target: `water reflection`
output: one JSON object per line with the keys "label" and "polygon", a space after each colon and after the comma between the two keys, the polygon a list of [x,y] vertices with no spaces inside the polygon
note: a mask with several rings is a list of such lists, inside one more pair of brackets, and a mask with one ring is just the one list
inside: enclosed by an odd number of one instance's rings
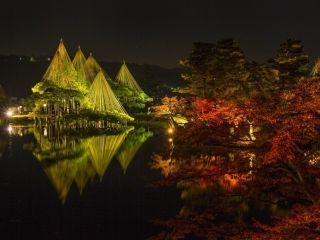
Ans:
{"label": "water reflection", "polygon": [[139,128],[130,134],[122,145],[117,155],[117,158],[125,174],[127,170],[129,165],[138,151],[141,147],[149,138],[153,136],[153,132],[151,131],[147,131],[143,128]]}
{"label": "water reflection", "polygon": [[103,134],[81,133],[82,135],[68,132],[64,132],[61,128],[54,126],[47,126],[40,129],[34,129],[33,132],[36,142],[25,146],[27,149],[31,150],[36,159],[38,160],[55,189],[60,199],[63,203],[66,201],[68,194],[73,183],[75,183],[81,195],[87,184],[97,178],[102,179],[113,159],[117,158],[123,171],[126,172],[129,165],[133,158],[145,141],[154,134],[142,127],[135,130],[133,127],[128,128],[121,133]]}
{"label": "water reflection", "polygon": [[[259,161],[262,153],[255,149],[235,149],[224,147],[216,147],[211,149],[193,150],[179,147],[172,154],[170,147],[167,154],[154,154],[152,168],[158,169],[165,178],[160,182],[161,186],[175,186],[180,192],[182,206],[175,216],[168,219],[161,219],[157,222],[163,227],[163,231],[152,239],[247,239],[245,234],[252,234],[256,227],[255,222],[260,224],[262,230],[269,224],[274,223],[275,219],[281,219],[291,213],[297,204],[310,204],[315,199],[320,199],[319,192],[320,185],[318,169],[312,168],[300,169],[302,183],[295,180],[296,176],[292,176],[283,166],[274,164],[267,167]],[[315,166],[319,155],[317,151],[311,155],[309,163]]]}
{"label": "water reflection", "polygon": [[14,136],[19,136],[21,137],[28,134],[32,133],[32,124],[31,126],[29,125],[24,125],[18,126],[10,124],[7,126],[6,127],[6,131],[9,135]]}
{"label": "water reflection", "polygon": [[120,147],[128,134],[128,131],[127,131],[120,134],[114,135],[106,135],[95,137],[93,137],[87,140],[87,144],[89,149],[89,160],[90,158],[92,164],[98,175],[102,178],[110,163],[114,156],[117,152]]}

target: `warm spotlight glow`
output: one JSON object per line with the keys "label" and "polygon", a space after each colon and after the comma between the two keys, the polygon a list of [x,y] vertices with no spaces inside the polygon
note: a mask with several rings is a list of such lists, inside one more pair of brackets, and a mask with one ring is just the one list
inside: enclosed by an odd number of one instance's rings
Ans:
{"label": "warm spotlight glow", "polygon": [[6,112],[6,116],[11,117],[12,117],[13,113],[13,112],[9,110]]}
{"label": "warm spotlight glow", "polygon": [[43,104],[43,107],[46,107],[47,105],[48,104]]}
{"label": "warm spotlight glow", "polygon": [[174,130],[171,126],[169,129],[168,127],[168,133],[171,134],[175,131]]}
{"label": "warm spotlight glow", "polygon": [[168,139],[169,142],[173,142],[173,139],[171,138]]}
{"label": "warm spotlight glow", "polygon": [[13,129],[12,130],[12,126],[10,124],[7,129],[8,133],[11,134]]}

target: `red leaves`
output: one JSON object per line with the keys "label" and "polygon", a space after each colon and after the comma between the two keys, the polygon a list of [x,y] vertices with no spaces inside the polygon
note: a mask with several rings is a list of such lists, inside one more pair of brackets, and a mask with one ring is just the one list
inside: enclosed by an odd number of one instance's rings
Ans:
{"label": "red leaves", "polygon": [[283,161],[283,162],[296,160],[295,159],[297,149],[298,151],[298,147],[295,143],[297,139],[293,136],[292,136],[290,132],[286,131],[279,131],[270,139],[271,147],[269,151],[265,154],[264,159],[264,163],[269,163]]}
{"label": "red leaves", "polygon": [[214,103],[211,101],[207,99],[198,99],[197,101],[193,102],[193,106],[194,106],[196,111],[198,111],[202,113],[206,113],[211,111],[214,106]]}
{"label": "red leaves", "polygon": [[[223,159],[213,158],[209,161],[201,156],[176,158],[173,165],[162,164],[164,170],[170,170],[165,182],[179,185],[185,192],[190,193],[184,199],[186,205],[183,210],[184,214],[167,223],[172,230],[166,237],[178,237],[194,236],[205,239],[254,239],[320,239],[320,207],[319,203],[320,175],[319,169],[320,163],[319,143],[320,139],[320,80],[314,79],[304,79],[291,89],[275,94],[263,103],[253,99],[249,99],[244,103],[239,103],[217,100],[199,99],[193,103],[189,116],[193,120],[183,129],[183,133],[176,139],[175,143],[191,147],[202,145],[221,145],[226,146],[242,133],[241,130],[247,122],[262,129],[254,136],[263,143],[249,146],[258,147],[254,151],[241,149],[237,155],[234,150],[224,149],[222,156],[227,152],[231,155]],[[316,204],[310,207],[302,206],[294,208],[294,213],[281,219],[273,218],[270,226],[258,223],[254,226],[250,225],[242,225],[233,218],[237,213],[239,206],[235,204],[235,200],[241,201],[243,212],[247,212],[247,205],[254,203],[254,207],[267,208],[271,211],[280,211],[273,214],[283,217],[283,209],[289,210],[294,203]],[[207,214],[224,217],[229,213],[228,218],[206,225],[200,218]],[[227,235],[231,232],[226,231],[226,226],[235,230],[233,234]],[[257,216],[250,216],[252,220],[262,221]],[[254,128],[250,128],[251,133],[256,133]],[[196,202],[200,204],[195,207]]]}
{"label": "red leaves", "polygon": [[312,239],[316,240],[320,239],[320,204],[315,205],[310,207],[296,206],[293,213],[277,222],[271,226],[264,225],[260,224],[256,224],[257,231],[253,232],[247,232],[241,235],[238,239],[243,239],[248,238],[254,240],[264,240],[296,239],[307,240]]}
{"label": "red leaves", "polygon": [[218,126],[223,124],[238,125],[245,121],[245,117],[241,108],[232,103],[224,101],[212,101],[205,99],[199,99],[193,103],[194,109],[195,118],[208,124],[212,126]]}
{"label": "red leaves", "polygon": [[161,100],[162,104],[157,106],[152,107],[152,108],[158,116],[159,115],[174,115],[174,114],[183,112],[186,102],[184,98],[172,97],[168,97],[166,96]]}
{"label": "red leaves", "polygon": [[[230,127],[243,125],[251,122],[263,128],[268,128],[268,135],[264,142],[269,144],[270,147],[263,158],[267,162],[297,160],[306,147],[319,140],[320,136],[319,126],[320,124],[320,80],[312,79],[302,79],[294,88],[276,94],[264,103],[259,102],[254,99],[249,99],[243,104],[219,100],[213,101],[206,99],[199,99],[193,103],[193,110],[190,114],[198,123],[191,123],[184,133],[187,134],[188,130],[191,130],[195,139],[197,134],[197,129],[202,129],[201,124],[207,128],[214,127],[214,132],[219,132],[219,128],[228,126]],[[231,139],[225,131],[225,138],[221,139],[224,145]],[[203,142],[208,142],[205,135],[202,135]],[[211,138],[208,133],[207,138]],[[261,141],[261,139],[256,140]]]}

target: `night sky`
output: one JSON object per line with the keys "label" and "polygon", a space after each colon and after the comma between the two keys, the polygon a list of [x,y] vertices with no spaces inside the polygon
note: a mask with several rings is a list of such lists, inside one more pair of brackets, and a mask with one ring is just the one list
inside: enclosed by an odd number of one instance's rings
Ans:
{"label": "night sky", "polygon": [[178,60],[188,54],[194,41],[214,42],[223,38],[232,37],[238,40],[248,57],[253,60],[264,61],[274,56],[279,44],[287,38],[296,38],[302,40],[306,51],[313,58],[320,56],[320,0],[267,0],[263,1],[253,0],[216,1],[212,0],[160,0],[124,1],[119,0],[91,1],[26,1],[8,1],[1,3],[0,26],[1,35],[0,40],[0,54],[37,55],[52,55],[62,35],[69,52],[72,56],[79,43],[86,54],[92,51],[99,60],[118,61],[124,58],[130,62],[155,64],[167,67],[174,67],[178,65]]}

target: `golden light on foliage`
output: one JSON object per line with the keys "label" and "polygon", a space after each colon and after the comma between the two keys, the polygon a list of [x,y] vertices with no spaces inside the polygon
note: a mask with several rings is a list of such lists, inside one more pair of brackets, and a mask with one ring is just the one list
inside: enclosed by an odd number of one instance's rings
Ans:
{"label": "golden light on foliage", "polygon": [[178,168],[178,165],[174,159],[164,159],[163,156],[156,154],[152,156],[153,161],[152,162],[150,165],[152,169],[154,169],[158,170],[162,173],[164,177],[168,177],[171,174],[176,172]]}
{"label": "golden light on foliage", "polygon": [[256,137],[254,135],[254,128],[252,123],[249,123],[249,135],[251,140],[254,141],[256,140]]}
{"label": "golden light on foliage", "polygon": [[319,164],[320,160],[320,152],[318,152],[320,151],[316,152],[310,156],[309,156],[308,160],[310,165],[311,165],[315,166]]}
{"label": "golden light on foliage", "polygon": [[238,180],[237,176],[234,176],[237,174],[225,174],[221,177],[220,182],[220,183],[226,190],[230,191],[234,189],[234,188],[238,186]]}

